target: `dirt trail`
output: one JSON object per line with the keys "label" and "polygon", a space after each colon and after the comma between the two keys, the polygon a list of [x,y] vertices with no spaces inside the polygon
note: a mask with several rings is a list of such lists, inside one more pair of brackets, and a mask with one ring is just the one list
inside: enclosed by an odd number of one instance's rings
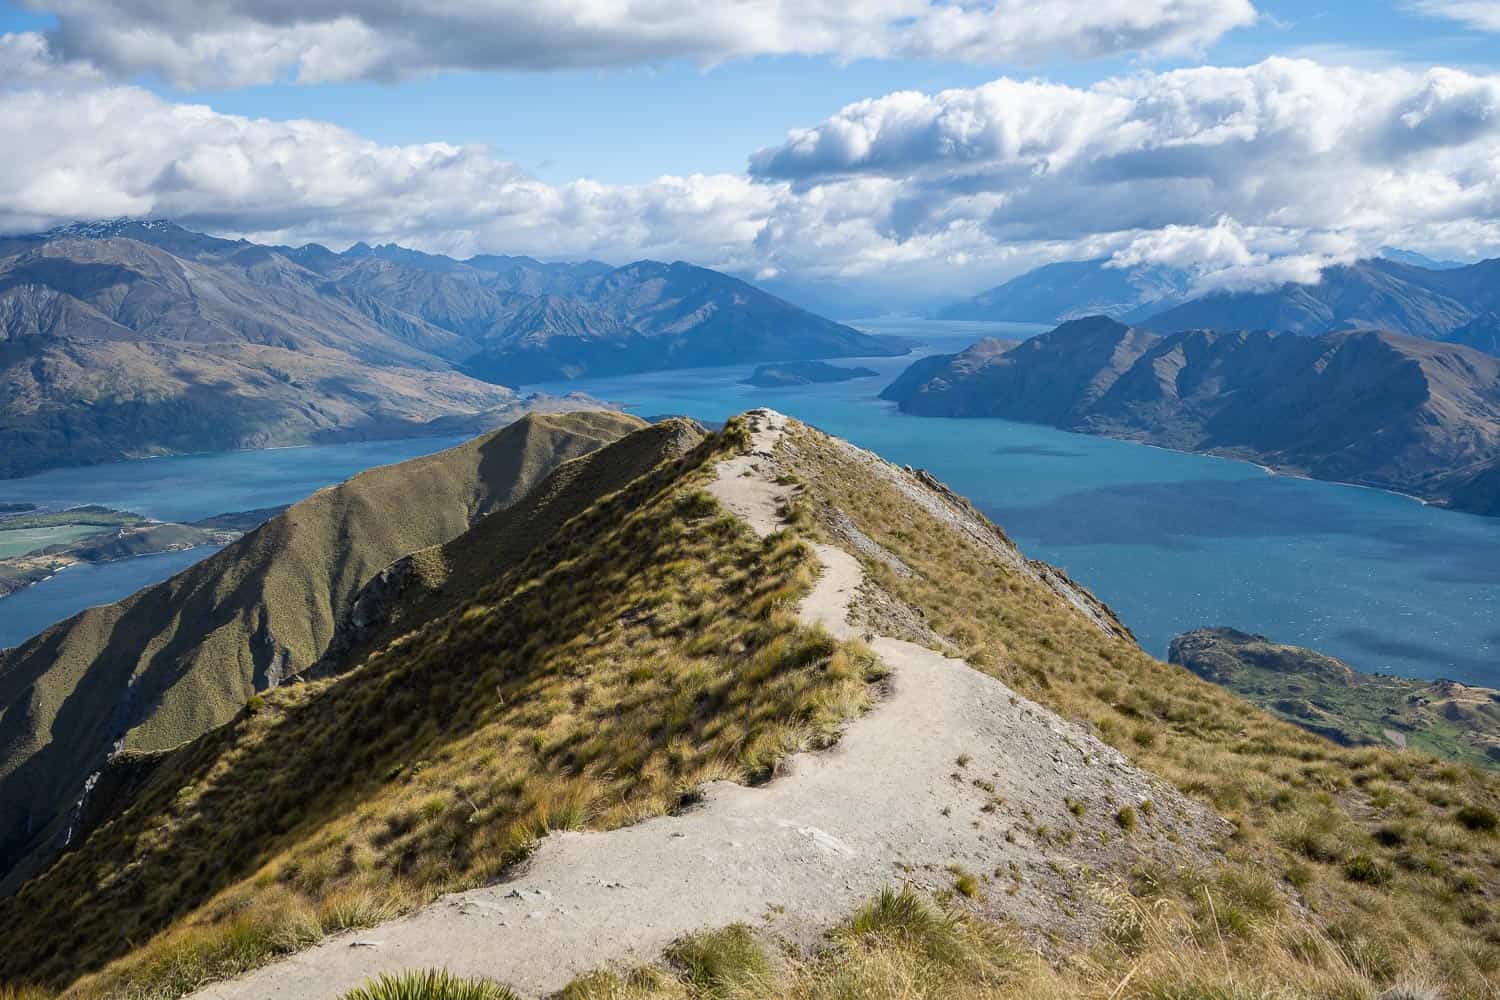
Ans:
{"label": "dirt trail", "polygon": [[[532,997],[558,990],[579,974],[604,966],[653,962],[673,938],[743,920],[807,944],[882,887],[907,880],[932,890],[953,886],[952,864],[984,877],[987,907],[1037,926],[1058,924],[1058,896],[1072,896],[1074,910],[1088,910],[1077,870],[1144,854],[1181,858],[1221,831],[1218,821],[1129,765],[1119,753],[965,664],[909,642],[877,636],[870,645],[893,672],[889,696],[849,727],[834,749],[792,757],[784,775],[757,789],[716,781],[694,810],[607,833],[552,833],[517,877],[497,885],[449,896],[406,918],[341,937],[248,975],[201,991],[204,998],[335,998],[375,972],[443,966],[459,974],[490,976]],[[752,454],[722,463],[712,493],[762,535],[775,530],[789,488],[775,484],[774,450],[787,420],[758,410]],[[849,604],[864,577],[859,562],[840,548],[818,546],[825,571],[799,610],[805,620],[847,637]],[[1154,808],[1128,843],[1113,822],[1113,810],[1150,799]],[[1048,830],[1076,831],[1063,846]]]}

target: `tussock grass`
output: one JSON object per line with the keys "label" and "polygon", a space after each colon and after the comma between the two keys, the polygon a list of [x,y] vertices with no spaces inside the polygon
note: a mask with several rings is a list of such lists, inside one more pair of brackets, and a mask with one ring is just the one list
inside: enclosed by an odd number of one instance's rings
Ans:
{"label": "tussock grass", "polygon": [[445,615],[391,644],[342,677],[277,689],[264,695],[264,706],[172,755],[130,809],[0,907],[0,925],[25,928],[0,951],[0,978],[32,977],[75,996],[174,997],[340,930],[371,924],[447,892],[495,880],[551,830],[614,827],[670,811],[706,779],[764,780],[788,753],[830,743],[842,721],[867,705],[876,666],[869,651],[797,624],[794,606],[813,581],[812,552],[794,531],[757,539],[739,520],[704,502],[701,486],[742,428],[733,426],[681,460],[664,464],[566,522],[552,539]]}
{"label": "tussock grass", "polygon": [[458,977],[444,970],[422,970],[381,975],[372,981],[343,995],[339,1000],[521,1000],[519,995],[507,987],[487,979]]}
{"label": "tussock grass", "polygon": [[[1296,995],[1365,997],[1400,982],[1441,979],[1447,998],[1488,998],[1500,976],[1500,852],[1486,817],[1500,811],[1500,777],[1412,752],[1341,748],[1254,708],[1232,694],[1145,654],[1134,643],[1106,635],[1043,582],[1019,571],[962,531],[923,512],[855,455],[809,429],[798,429],[782,461],[806,484],[802,500],[813,510],[836,509],[914,572],[900,575],[880,560],[865,558],[866,571],[883,587],[921,612],[927,626],[959,649],[962,658],[1065,717],[1082,721],[1137,763],[1228,818],[1235,828],[1223,869],[1241,882],[1269,883],[1284,907],[1275,919],[1229,917],[1233,932],[1217,970],[1167,966],[1153,978],[1135,978],[1118,996],[1243,996]],[[1164,878],[1179,894],[1173,918],[1143,937],[1142,970],[1177,954],[1182,936],[1214,938],[1225,929],[1197,892]],[[1144,804],[1115,817],[1126,831]],[[1154,826],[1172,821],[1153,808]]]}

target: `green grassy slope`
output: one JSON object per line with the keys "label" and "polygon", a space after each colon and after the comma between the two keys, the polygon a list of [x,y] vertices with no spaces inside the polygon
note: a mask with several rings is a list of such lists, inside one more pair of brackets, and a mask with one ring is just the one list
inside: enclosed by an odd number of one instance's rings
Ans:
{"label": "green grassy slope", "polygon": [[1283,719],[1349,746],[1406,746],[1462,763],[1500,768],[1500,691],[1443,680],[1429,681],[1363,673],[1340,660],[1314,650],[1274,643],[1263,637],[1226,629],[1199,629],[1173,639],[1168,659],[1230,690]]}
{"label": "green grassy slope", "polygon": [[146,752],[168,748],[228,721],[250,695],[304,669],[320,656],[349,600],[374,574],[401,555],[456,537],[480,516],[517,500],[557,465],[641,427],[642,421],[618,413],[536,415],[440,454],[368,471],[339,486],[322,490],[208,559],[117,604],[85,611],[0,657],[0,872],[65,836],[71,807],[113,746]]}
{"label": "green grassy slope", "polygon": [[835,725],[865,704],[869,657],[797,625],[791,605],[810,583],[809,550],[790,534],[761,541],[699,489],[721,451],[744,437],[732,429],[594,503],[454,609],[340,676],[279,688],[253,700],[233,721],[159,761],[127,810],[0,906],[0,925],[21,929],[0,952],[0,981],[28,978],[61,987],[114,958],[119,960],[68,995],[168,996],[314,939],[325,931],[372,921],[449,889],[493,878],[549,829],[624,824],[670,809],[704,779],[764,777],[783,754],[829,738]]}

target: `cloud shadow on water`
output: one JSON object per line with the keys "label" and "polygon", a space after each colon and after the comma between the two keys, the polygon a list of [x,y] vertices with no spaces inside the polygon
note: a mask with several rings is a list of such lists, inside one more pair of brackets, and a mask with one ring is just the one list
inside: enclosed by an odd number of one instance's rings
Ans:
{"label": "cloud shadow on water", "polygon": [[993,454],[1004,457],[1038,457],[1066,459],[1079,458],[1086,458],[1089,453],[1085,451],[1068,449],[1054,446],[1040,445],[1014,445],[995,448]]}
{"label": "cloud shadow on water", "polygon": [[1386,666],[1374,658],[1387,658],[1422,664],[1427,667],[1418,676],[1430,678],[1452,675],[1471,678],[1493,677],[1500,666],[1500,657],[1474,657],[1457,655],[1451,650],[1387,636],[1367,627],[1343,630],[1337,638],[1368,654],[1372,659],[1364,663],[1352,662],[1353,666],[1365,672],[1395,672],[1399,674],[1414,673],[1399,666]]}

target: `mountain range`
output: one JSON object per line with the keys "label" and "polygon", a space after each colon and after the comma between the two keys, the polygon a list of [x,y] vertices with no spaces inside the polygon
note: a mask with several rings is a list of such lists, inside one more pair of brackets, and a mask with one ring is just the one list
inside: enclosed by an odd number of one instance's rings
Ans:
{"label": "mountain range", "polygon": [[340,254],[318,245],[268,246],[193,233],[163,220],[75,224],[32,236],[0,237],[0,478],[48,468],[162,454],[479,430],[552,402],[516,393],[522,383],[700,365],[903,353],[904,342],[871,336],[819,317],[724,274],[682,263],[545,263],[523,257],[479,256],[463,261],[395,246],[357,244]]}
{"label": "mountain range", "polygon": [[1500,259],[1468,265],[1430,260],[1420,255],[1391,250],[1378,257],[1325,268],[1317,284],[1288,283],[1261,291],[1192,294],[1193,281],[1187,272],[1161,266],[1113,267],[1108,258],[1052,264],[1033,270],[970,300],[947,307],[938,314],[944,319],[979,319],[1051,323],[1102,314],[1164,334],[1191,329],[1234,330],[1270,330],[1315,335],[1353,329],[1383,329],[1500,354]]}
{"label": "mountain range", "polygon": [[1484,997],[1492,985],[1500,789],[1494,774],[1416,753],[1336,746],[1142,650],[1109,609],[1059,570],[1027,558],[999,527],[937,480],[763,409],[733,418],[716,434],[680,418],[649,425],[609,412],[532,417],[449,452],[370,472],[309,498],[172,581],[60,625],[0,661],[0,811],[23,853],[0,894],[0,992],[33,1000],[568,996],[649,1000],[833,996],[1041,997],[1378,996],[1419,976],[1451,998]]}
{"label": "mountain range", "polygon": [[908,413],[952,417],[1000,417],[1145,442],[1180,450],[1222,454],[1313,477],[1389,488],[1474,513],[1500,513],[1500,359],[1465,347],[1380,331],[1354,331],[1305,337],[1290,333],[1190,331],[1164,335],[1102,317],[1071,321],[1018,345],[985,340],[958,354],[932,356],[915,363],[882,393]]}

